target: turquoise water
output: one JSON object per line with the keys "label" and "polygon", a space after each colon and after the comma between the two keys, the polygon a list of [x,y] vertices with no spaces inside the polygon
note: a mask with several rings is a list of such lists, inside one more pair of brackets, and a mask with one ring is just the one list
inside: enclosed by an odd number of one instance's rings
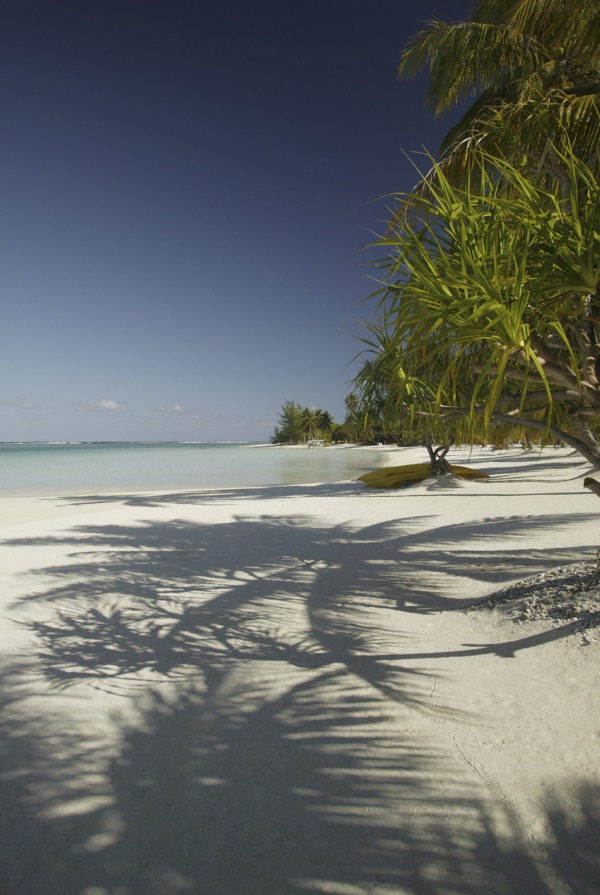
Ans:
{"label": "turquoise water", "polygon": [[0,444],[0,494],[109,492],[125,490],[152,491],[334,482],[356,478],[363,472],[382,465],[381,450],[349,447],[338,447],[322,449],[292,448],[254,445],[208,444]]}

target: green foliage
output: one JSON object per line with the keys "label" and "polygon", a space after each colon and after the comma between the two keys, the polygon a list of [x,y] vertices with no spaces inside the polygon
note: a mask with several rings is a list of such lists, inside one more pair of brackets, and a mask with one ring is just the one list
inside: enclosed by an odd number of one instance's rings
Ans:
{"label": "green foliage", "polygon": [[451,23],[433,20],[408,43],[401,56],[398,76],[408,79],[423,71],[428,71],[426,101],[436,114],[470,98],[473,102],[444,140],[441,164],[454,185],[462,181],[471,169],[475,151],[483,150],[493,156],[502,157],[524,170],[530,179],[539,180],[561,191],[561,174],[555,163],[554,150],[563,153],[571,149],[594,169],[600,162],[597,149],[600,138],[600,17],[597,0],[580,0],[575,14],[572,0],[480,0],[470,21]]}
{"label": "green foliage", "polygon": [[364,399],[378,413],[396,419],[400,428],[420,435],[486,437],[499,412],[520,420],[526,416],[539,425],[570,427],[569,420],[584,412],[589,420],[600,415],[600,396],[594,366],[600,354],[593,326],[600,316],[597,293],[600,277],[600,182],[592,170],[572,154],[558,156],[569,186],[565,200],[529,180],[510,163],[481,153],[476,176],[462,187],[454,187],[440,166],[431,160],[436,174],[425,191],[396,197],[404,212],[395,217],[388,233],[374,244],[385,252],[376,264],[382,285],[374,294],[378,301],[378,319],[364,340],[371,352],[356,380]]}
{"label": "green foliage", "polygon": [[377,317],[363,340],[368,354],[356,381],[364,406],[400,438],[476,440],[489,437],[492,423],[502,439],[523,431],[523,424],[548,436],[564,438],[600,467],[600,450],[594,437],[600,418],[600,343],[595,331],[600,318],[598,283],[600,279],[600,17],[597,0],[581,0],[575,14],[570,0],[480,0],[470,21],[450,24],[434,20],[411,40],[401,56],[399,75],[408,78],[428,69],[427,103],[437,114],[470,97],[474,102],[446,137],[439,161],[428,158],[429,167],[412,193],[396,196],[388,231],[374,245],[383,253],[375,264],[380,280]]}
{"label": "green foliage", "polygon": [[321,410],[309,408],[288,400],[283,404],[279,417],[279,423],[270,441],[274,444],[302,444],[313,439],[321,439],[327,442],[331,441],[334,422],[330,412]]}
{"label": "green foliage", "polygon": [[368,409],[366,404],[354,391],[345,398],[346,414],[344,423],[336,423],[329,412],[305,407],[293,401],[287,401],[282,405],[278,424],[271,439],[271,443],[280,445],[289,444],[293,445],[304,444],[313,439],[322,439],[326,444],[333,443],[367,444],[385,442],[395,439],[390,429],[386,428],[384,420]]}

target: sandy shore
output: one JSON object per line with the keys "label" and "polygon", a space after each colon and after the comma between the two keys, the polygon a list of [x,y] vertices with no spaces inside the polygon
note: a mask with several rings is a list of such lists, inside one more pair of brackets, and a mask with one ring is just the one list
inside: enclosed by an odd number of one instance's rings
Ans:
{"label": "sandy shore", "polygon": [[450,457],[493,473],[489,482],[422,483],[401,492],[366,491],[355,483],[172,493],[6,498],[0,502],[2,715],[0,892],[15,895],[273,895],[591,895],[600,891],[600,628],[582,635],[571,621],[517,620],[503,606],[469,613],[464,606],[524,577],[595,556],[600,540],[600,500],[581,486],[589,466],[562,448],[537,455],[484,450]]}

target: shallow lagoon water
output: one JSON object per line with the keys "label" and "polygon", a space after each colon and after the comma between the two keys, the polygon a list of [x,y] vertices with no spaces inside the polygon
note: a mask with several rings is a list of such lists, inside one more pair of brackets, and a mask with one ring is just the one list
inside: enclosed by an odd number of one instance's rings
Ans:
{"label": "shallow lagoon water", "polygon": [[153,443],[86,443],[82,444],[0,444],[0,493],[5,495],[24,494],[83,493],[91,490],[105,492],[121,490],[152,491],[336,482],[355,479],[364,472],[383,465],[385,450],[348,446],[310,449],[303,447],[278,447],[269,445]]}

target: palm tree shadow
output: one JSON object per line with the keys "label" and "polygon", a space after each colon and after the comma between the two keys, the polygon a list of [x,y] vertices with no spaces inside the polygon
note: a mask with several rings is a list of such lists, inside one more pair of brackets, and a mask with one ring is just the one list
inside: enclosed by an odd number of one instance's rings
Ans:
{"label": "palm tree shadow", "polygon": [[[35,634],[42,673],[57,686],[94,678],[105,685],[144,673],[173,677],[210,673],[247,658],[282,662],[298,668],[318,668],[339,663],[372,685],[405,700],[414,699],[414,675],[396,664],[404,655],[398,644],[399,635],[386,636],[385,613],[396,610],[429,614],[465,605],[464,580],[478,579],[496,583],[561,562],[561,551],[523,548],[523,533],[563,524],[563,517],[496,519],[423,531],[420,518],[382,523],[361,529],[350,525],[323,528],[305,517],[238,517],[231,522],[214,525],[178,520],[165,524],[83,526],[60,537],[9,541],[9,546],[71,547],[68,563],[39,570],[39,576],[57,583],[21,599],[15,608],[26,615],[21,622]],[[44,617],[27,618],[27,610],[33,605]],[[515,544],[493,549],[498,538]]]}
{"label": "palm tree shadow", "polygon": [[[249,690],[243,667],[234,682],[219,674],[203,688],[185,685],[174,698],[153,687],[144,691],[138,706],[140,721],[121,722],[119,736],[111,741],[83,724],[76,729],[60,723],[60,712],[47,703],[41,713],[32,713],[28,705],[31,695],[22,678],[22,669],[4,669],[0,721],[2,737],[3,819],[7,825],[0,852],[0,891],[42,895],[50,892],[125,892],[129,895],[179,895],[183,892],[217,892],[224,895],[301,895],[306,892],[395,891],[413,895],[481,895],[554,895],[557,878],[565,890],[591,895],[598,878],[597,842],[600,831],[600,792],[588,789],[568,795],[567,808],[559,793],[544,806],[552,835],[545,855],[527,849],[509,815],[499,819],[463,766],[431,739],[427,728],[415,728],[405,710],[373,693],[339,667],[306,672],[279,694],[273,691],[272,668],[267,662]],[[555,885],[547,885],[549,871]]]}
{"label": "palm tree shadow", "polygon": [[600,840],[600,787],[579,784],[566,793],[554,792],[549,795],[544,806],[551,840],[556,844],[551,857],[556,875],[559,879],[567,880],[573,892],[583,895],[595,895],[600,887],[600,852],[597,845]]}
{"label": "palm tree shadow", "polygon": [[[323,526],[306,517],[240,517],[218,526],[177,519],[168,524],[150,522],[128,526],[110,525],[84,526],[56,538],[11,540],[9,546],[71,547],[68,562],[39,570],[39,576],[56,583],[21,599],[16,608],[26,615],[21,622],[35,634],[41,671],[57,686],[94,678],[106,685],[147,672],[158,678],[210,673],[247,658],[282,662],[298,668],[319,668],[338,663],[374,686],[413,700],[416,684],[405,668],[398,671],[398,634],[386,636],[385,614],[396,608],[409,613],[434,613],[465,604],[464,581],[479,579],[494,583],[560,563],[561,551],[523,548],[523,535],[537,528],[557,527],[573,520],[556,515],[550,518],[495,519],[422,531],[423,521],[416,517],[359,528],[351,525]],[[27,609],[34,605],[38,618],[27,618]],[[499,537],[504,546],[493,549]]]}
{"label": "palm tree shadow", "polygon": [[184,506],[238,503],[241,500],[290,500],[311,497],[335,497],[363,492],[364,486],[359,482],[353,480],[340,482],[322,483],[284,484],[237,487],[210,488],[156,493],[139,492],[74,494],[50,498],[53,502],[57,500],[71,506],[99,505],[120,503],[124,505],[143,508],[180,505]]}
{"label": "palm tree shadow", "polygon": [[[418,895],[548,893],[534,860],[515,834],[511,844],[499,843],[488,805],[464,767],[442,749],[428,724],[428,672],[412,670],[401,634],[387,622],[399,607],[426,614],[454,608],[462,595],[446,593],[453,580],[502,574],[560,562],[555,551],[521,552],[522,526],[561,526],[563,517],[519,523],[515,520],[423,530],[424,519],[401,520],[361,528],[355,525],[325,526],[308,517],[241,517],[216,525],[179,520],[128,525],[87,525],[55,538],[14,540],[8,546],[70,550],[66,561],[39,569],[35,590],[13,607],[30,636],[31,650],[6,678],[7,696],[15,701],[0,723],[8,737],[1,771],[10,784],[9,812],[16,845],[0,868],[6,891],[124,891],[131,895],[209,891],[231,895],[298,895],[307,891],[345,891],[367,883]],[[115,714],[115,736],[88,729],[71,715],[92,687],[103,690]],[[500,527],[512,526],[515,550],[494,548]],[[49,688],[47,701],[35,700],[41,685]],[[422,586],[423,575],[435,581],[429,593]],[[33,849],[36,841],[48,842],[48,850]],[[126,717],[133,701],[137,723]],[[516,639],[513,649],[535,646]],[[481,546],[469,546],[476,534]]]}

